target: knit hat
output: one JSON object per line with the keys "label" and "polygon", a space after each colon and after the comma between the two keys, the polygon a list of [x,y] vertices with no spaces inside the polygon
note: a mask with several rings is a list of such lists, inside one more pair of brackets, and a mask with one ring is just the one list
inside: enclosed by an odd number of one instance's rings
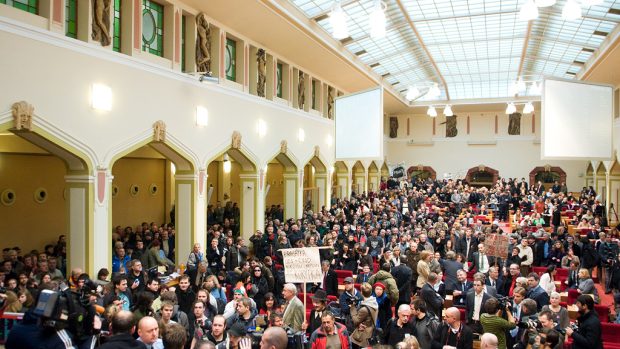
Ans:
{"label": "knit hat", "polygon": [[381,287],[385,292],[386,287],[383,283],[379,282],[377,282],[373,285],[373,289],[379,287]]}

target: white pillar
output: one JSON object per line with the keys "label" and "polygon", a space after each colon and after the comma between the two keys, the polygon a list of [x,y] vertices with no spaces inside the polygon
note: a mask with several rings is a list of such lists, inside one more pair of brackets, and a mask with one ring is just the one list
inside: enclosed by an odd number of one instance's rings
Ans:
{"label": "white pillar", "polygon": [[68,220],[67,239],[68,243],[67,254],[68,260],[67,264],[68,272],[72,269],[78,267],[91,275],[97,271],[93,262],[94,245],[93,212],[92,208],[93,202],[93,197],[94,177],[87,175],[67,175],[65,178],[67,189],[66,200],[67,204]]}
{"label": "white pillar", "polygon": [[195,216],[197,207],[196,203],[197,197],[197,192],[198,176],[193,173],[181,173],[177,171],[175,175],[175,244],[176,258],[175,263],[179,265],[186,262],[193,245],[196,240],[195,233]]}
{"label": "white pillar", "polygon": [[208,175],[206,169],[200,169],[198,176],[197,198],[196,201],[194,222],[195,226],[194,231],[194,242],[200,243],[204,252],[208,246],[206,239],[207,217],[206,218],[207,198],[208,192],[207,183]]}
{"label": "white pillar", "polygon": [[[240,230],[240,234],[247,242],[253,234],[253,230],[257,229],[258,216],[256,210],[257,210],[258,174],[254,173],[241,173],[239,177],[240,187],[240,209],[241,215]],[[264,210],[261,214],[264,215]]]}
{"label": "white pillar", "polygon": [[95,275],[100,268],[107,268],[112,271],[111,227],[112,225],[111,219],[112,205],[111,207],[112,195],[111,191],[113,178],[111,170],[103,168],[97,171],[97,176],[95,184],[95,190],[96,194],[93,198],[94,203],[94,223],[93,246],[97,247],[93,252],[92,258],[94,267],[91,275]]}

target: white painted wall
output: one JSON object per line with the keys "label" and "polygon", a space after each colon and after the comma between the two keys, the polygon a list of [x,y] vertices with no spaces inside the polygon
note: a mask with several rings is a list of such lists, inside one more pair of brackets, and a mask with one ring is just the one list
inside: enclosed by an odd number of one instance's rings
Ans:
{"label": "white painted wall", "polygon": [[[529,172],[535,167],[548,164],[561,167],[567,174],[567,185],[569,190],[580,191],[584,183],[583,174],[588,164],[584,161],[540,161],[540,147],[539,138],[540,120],[538,111],[535,118],[535,129],[532,133],[532,115],[524,115],[521,120],[521,136],[508,136],[508,117],[503,111],[479,113],[467,113],[457,117],[458,137],[445,138],[445,125],[440,125],[446,118],[440,115],[436,119],[436,135],[433,137],[433,119],[425,115],[399,115],[398,139],[387,139],[386,151],[388,162],[393,163],[405,162],[406,167],[418,165],[432,166],[440,179],[446,172],[464,177],[469,169],[481,164],[498,170],[501,177],[524,177],[529,180]],[[409,141],[420,142],[432,142],[432,145],[409,145]],[[468,142],[482,142],[496,142],[491,145],[472,145]],[[410,135],[406,134],[407,117],[410,119]],[[467,118],[468,114],[470,118],[470,133],[467,135]],[[498,115],[498,131],[495,135],[495,115]]]}

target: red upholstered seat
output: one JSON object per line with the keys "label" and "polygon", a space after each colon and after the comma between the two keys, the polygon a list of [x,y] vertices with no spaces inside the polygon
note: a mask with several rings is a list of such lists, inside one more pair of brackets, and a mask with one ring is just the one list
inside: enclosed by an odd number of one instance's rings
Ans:
{"label": "red upholstered seat", "polygon": [[576,300],[579,296],[580,295],[578,291],[574,289],[569,289],[568,292],[567,304],[574,304]]}
{"label": "red upholstered seat", "polygon": [[373,268],[374,272],[372,273],[377,273],[379,270],[379,264],[375,262],[373,264]]}
{"label": "red upholstered seat", "polygon": [[538,274],[539,276],[545,273],[547,269],[547,267],[534,266],[533,268],[532,266],[532,271]]}
{"label": "red upholstered seat", "polygon": [[610,310],[608,306],[602,305],[595,305],[595,309],[598,314],[600,322],[603,323],[608,323],[609,321],[609,314]]}
{"label": "red upholstered seat", "polygon": [[465,322],[466,320],[466,309],[464,308],[458,308],[460,312],[461,317],[461,321]]}
{"label": "red upholstered seat", "polygon": [[611,349],[620,348],[620,324],[616,324],[605,322],[601,322],[602,333],[603,345],[605,349]]}
{"label": "red upholstered seat", "polygon": [[352,271],[348,270],[335,270],[337,276],[338,282],[338,284],[342,284],[344,283],[344,279],[348,277],[352,277],[353,275]]}

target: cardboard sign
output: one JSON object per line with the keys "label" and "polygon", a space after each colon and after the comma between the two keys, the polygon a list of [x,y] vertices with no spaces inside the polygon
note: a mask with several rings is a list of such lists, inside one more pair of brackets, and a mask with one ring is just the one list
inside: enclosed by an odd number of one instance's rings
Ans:
{"label": "cardboard sign", "polygon": [[508,254],[508,235],[491,234],[486,236],[484,245],[486,249],[486,254],[489,256],[498,257],[506,259]]}
{"label": "cardboard sign", "polygon": [[322,282],[323,278],[321,267],[319,248],[292,248],[290,249],[282,249],[284,271],[285,275],[285,281],[289,283]]}

